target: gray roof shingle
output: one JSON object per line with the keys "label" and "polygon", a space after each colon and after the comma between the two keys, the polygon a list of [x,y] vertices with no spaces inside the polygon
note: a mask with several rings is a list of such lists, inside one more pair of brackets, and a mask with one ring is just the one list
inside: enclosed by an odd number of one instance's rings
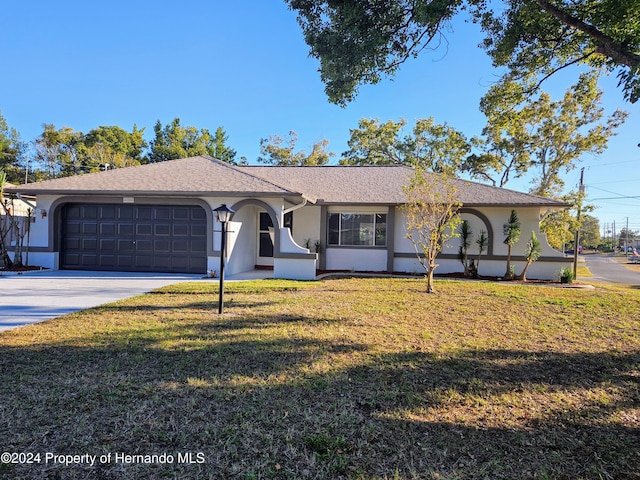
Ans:
{"label": "gray roof shingle", "polygon": [[[234,166],[205,155],[194,157],[44,181],[25,185],[10,186],[5,189],[8,193],[76,195],[85,194],[175,196],[203,195],[305,197],[323,204],[401,204],[405,202],[403,187],[408,184],[413,170],[403,166],[331,166],[309,167],[265,166]],[[461,203],[466,206],[541,206],[564,207],[564,203],[554,200],[515,191],[457,179],[456,183]]]}
{"label": "gray roof shingle", "polygon": [[[313,198],[317,198],[320,203],[333,204],[402,204],[406,200],[403,187],[409,184],[413,172],[411,168],[403,166],[336,166],[292,167],[270,166],[243,166],[239,169],[252,174],[282,184],[286,184],[289,188],[302,192]],[[458,192],[460,202],[466,206],[502,206],[507,205],[520,206],[547,206],[564,207],[564,203],[555,200],[502,188],[495,187],[455,178],[454,182]]]}
{"label": "gray roof shingle", "polygon": [[270,196],[299,196],[298,192],[293,191],[235,168],[231,165],[208,156],[199,156],[144,165],[110,170],[102,172],[66,177],[7,188],[7,191],[34,194],[116,194],[184,195],[203,194],[219,194],[232,195],[244,192]]}

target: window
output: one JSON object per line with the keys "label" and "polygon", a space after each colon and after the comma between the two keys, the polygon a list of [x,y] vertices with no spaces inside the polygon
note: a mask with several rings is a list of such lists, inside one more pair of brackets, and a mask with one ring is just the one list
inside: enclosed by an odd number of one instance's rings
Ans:
{"label": "window", "polygon": [[360,213],[329,213],[328,222],[328,245],[351,246],[386,246],[386,214]]}

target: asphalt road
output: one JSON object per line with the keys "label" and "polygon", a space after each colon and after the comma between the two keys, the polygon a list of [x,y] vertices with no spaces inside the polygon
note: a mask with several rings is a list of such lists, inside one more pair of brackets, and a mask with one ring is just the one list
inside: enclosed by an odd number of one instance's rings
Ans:
{"label": "asphalt road", "polygon": [[627,284],[636,286],[640,285],[640,273],[628,269],[621,263],[610,255],[595,255],[584,255],[587,266],[593,275],[592,277],[583,277],[582,280],[587,281],[605,282]]}

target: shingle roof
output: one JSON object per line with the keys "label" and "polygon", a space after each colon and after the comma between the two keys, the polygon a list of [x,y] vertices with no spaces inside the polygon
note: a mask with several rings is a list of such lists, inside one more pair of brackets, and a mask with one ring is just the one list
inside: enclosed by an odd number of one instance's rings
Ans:
{"label": "shingle roof", "polygon": [[[408,184],[413,170],[403,166],[333,166],[311,167],[261,166],[233,166],[206,155],[57,179],[30,184],[6,187],[7,193],[77,195],[83,194],[177,196],[204,195],[306,197],[323,204],[401,204],[405,202],[403,187]],[[466,206],[567,206],[561,202],[537,196],[463,180],[455,180],[461,202]]]}
{"label": "shingle roof", "polygon": [[[403,204],[406,199],[402,188],[409,184],[413,172],[412,168],[401,166],[342,166],[298,167],[264,166],[241,166],[240,169],[248,173],[279,183],[318,199],[319,203],[334,204]],[[456,178],[455,183],[461,203],[466,206],[501,206],[505,205],[550,206],[561,207],[566,205],[562,202],[503,188],[495,187]]]}
{"label": "shingle roof", "polygon": [[247,193],[271,196],[299,196],[299,193],[235,168],[231,165],[208,156],[199,156],[101,172],[67,177],[7,188],[7,191],[34,194],[94,194],[98,192],[104,194],[131,194],[170,195],[216,194],[235,195]]}

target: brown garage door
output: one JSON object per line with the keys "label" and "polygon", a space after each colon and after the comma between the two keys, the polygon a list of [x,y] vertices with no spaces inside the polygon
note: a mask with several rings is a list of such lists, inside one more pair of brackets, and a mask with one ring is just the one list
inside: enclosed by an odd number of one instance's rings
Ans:
{"label": "brown garage door", "polygon": [[207,266],[206,248],[207,244],[207,221],[204,209],[198,206],[107,204],[67,204],[62,208],[61,237],[61,252],[60,269],[184,273],[205,273]]}

